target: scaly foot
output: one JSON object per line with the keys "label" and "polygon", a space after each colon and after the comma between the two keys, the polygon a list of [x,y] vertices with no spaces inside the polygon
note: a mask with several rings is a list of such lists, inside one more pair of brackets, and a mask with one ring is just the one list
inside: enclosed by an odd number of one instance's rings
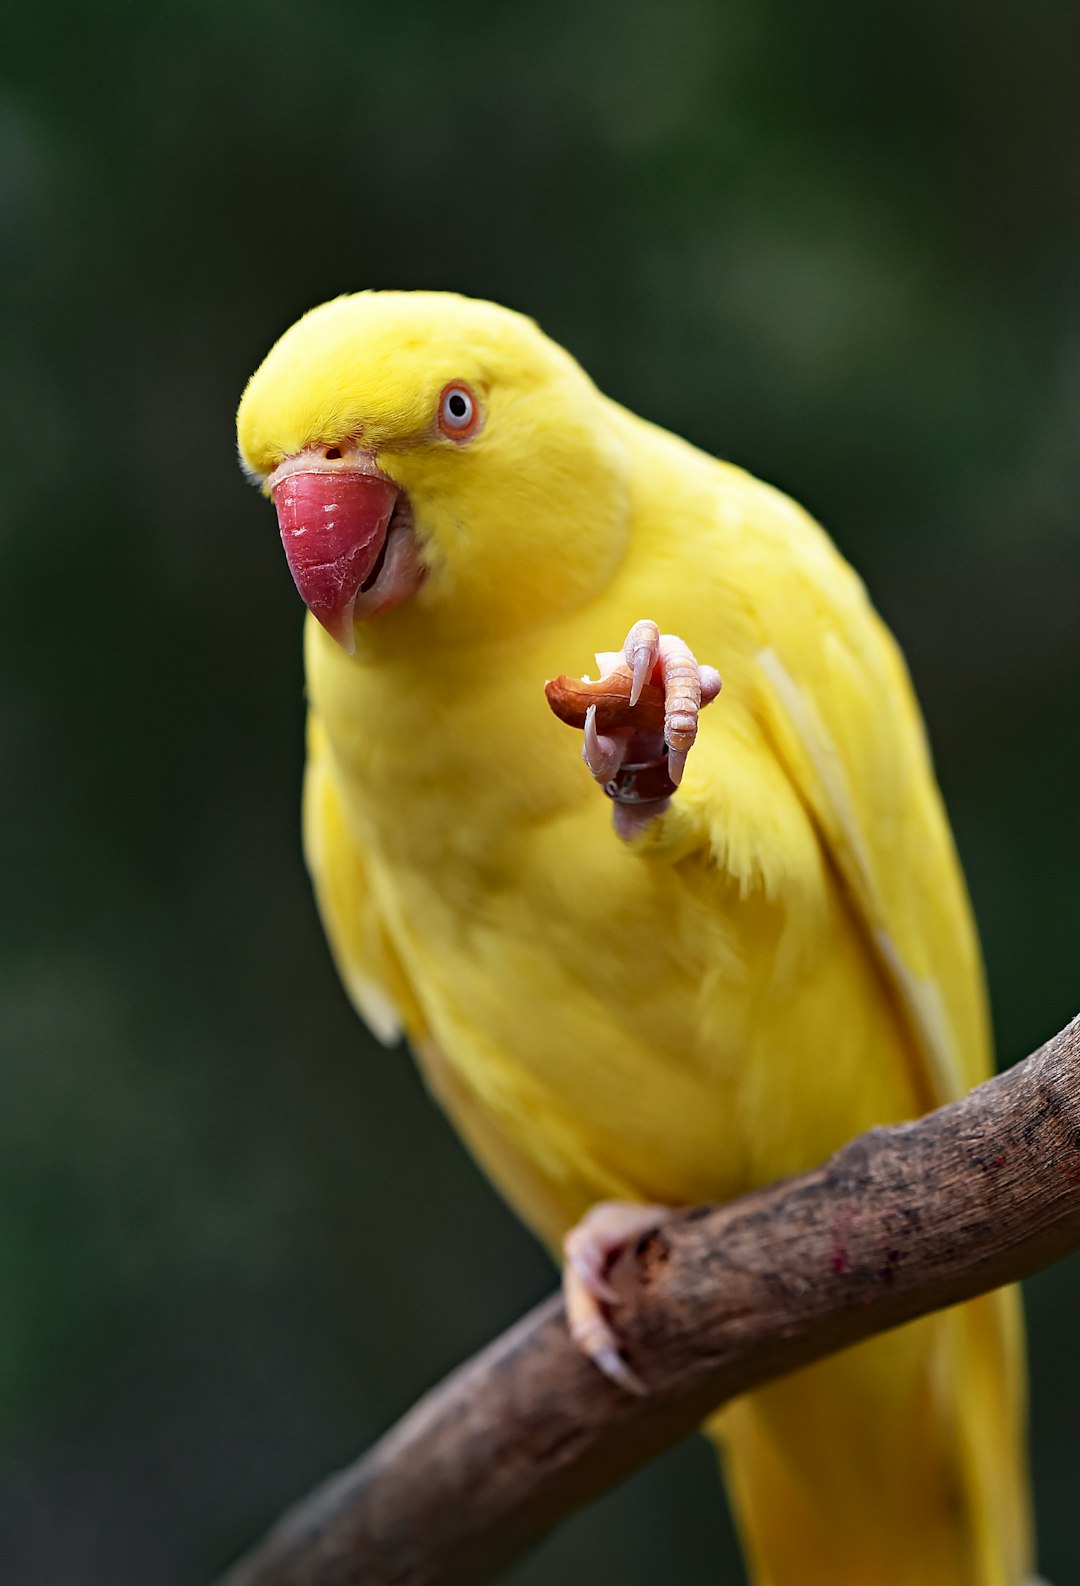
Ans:
{"label": "scaly foot", "polygon": [[605,1314],[604,1307],[618,1304],[620,1299],[605,1277],[614,1256],[631,1241],[650,1231],[671,1209],[663,1206],[608,1201],[595,1204],[564,1238],[563,1294],[569,1330],[575,1343],[603,1374],[627,1391],[643,1396],[649,1390],[623,1359],[617,1333]]}
{"label": "scaly foot", "polygon": [[629,839],[667,806],[670,796],[682,779],[687,757],[697,736],[699,712],[716,698],[722,688],[719,673],[711,666],[700,666],[686,643],[675,635],[661,634],[656,623],[644,618],[633,625],[620,652],[597,653],[602,678],[624,666],[632,672],[631,706],[636,705],[647,682],[652,681],[664,690],[664,728],[662,734],[620,727],[603,734],[596,725],[596,707],[590,707],[585,718],[583,756],[587,766],[615,803],[614,821],[617,834]]}

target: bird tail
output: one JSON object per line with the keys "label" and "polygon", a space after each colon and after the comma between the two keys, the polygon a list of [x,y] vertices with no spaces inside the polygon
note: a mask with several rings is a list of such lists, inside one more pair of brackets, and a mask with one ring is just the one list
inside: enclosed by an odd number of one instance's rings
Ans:
{"label": "bird tail", "polygon": [[1021,1313],[1017,1290],[1002,1290],[868,1341],[732,1402],[707,1428],[719,1447],[754,1586],[1034,1586],[1026,1467]]}

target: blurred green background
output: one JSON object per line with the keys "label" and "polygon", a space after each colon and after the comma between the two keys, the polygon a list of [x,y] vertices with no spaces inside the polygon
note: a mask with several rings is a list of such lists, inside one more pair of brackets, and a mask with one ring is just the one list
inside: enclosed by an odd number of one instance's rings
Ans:
{"label": "blurred green background", "polygon": [[[269,510],[237,472],[231,422],[242,383],[280,331],[313,302],[366,285],[453,287],[531,311],[617,399],[787,488],[820,516],[859,567],[911,658],[982,927],[1004,1063],[1023,1055],[1080,1007],[1080,742],[1080,462],[1080,14],[1073,3],[915,0],[902,8],[772,0],[578,0],[571,4],[126,3],[8,6],[0,24],[0,162],[2,682],[3,1062],[0,1079],[0,1568],[6,1586],[198,1586],[314,1480],[364,1447],[428,1385],[553,1286],[551,1268],[485,1185],[425,1096],[404,1053],[374,1049],[346,1005],[328,961],[298,852],[301,727],[300,611]],[[706,1446],[689,1444],[568,1525],[509,1577],[516,1583],[739,1582],[742,1577]],[[1076,1435],[1080,1404],[1073,1261],[1030,1285],[1035,1464],[1044,1572],[1060,1586],[1080,1578]]]}

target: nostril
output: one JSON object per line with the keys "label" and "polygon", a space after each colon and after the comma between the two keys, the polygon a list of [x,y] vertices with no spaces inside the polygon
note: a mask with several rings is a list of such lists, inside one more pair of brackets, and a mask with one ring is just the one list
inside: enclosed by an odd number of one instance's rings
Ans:
{"label": "nostril", "polygon": [[326,460],[339,460],[342,454],[339,448],[335,446],[326,448],[324,452],[324,456]]}

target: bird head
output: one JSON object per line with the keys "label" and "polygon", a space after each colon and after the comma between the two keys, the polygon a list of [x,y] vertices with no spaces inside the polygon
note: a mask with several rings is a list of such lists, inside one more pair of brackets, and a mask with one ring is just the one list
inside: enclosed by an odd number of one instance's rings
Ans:
{"label": "bird head", "polygon": [[396,609],[408,607],[434,635],[500,637],[560,618],[584,604],[605,587],[626,548],[628,464],[613,413],[579,366],[529,319],[496,305],[445,293],[362,292],[315,307],[280,338],[247,385],[237,417],[240,458],[246,473],[274,502],[289,567],[305,604],[331,636],[351,653],[358,623],[392,626]]}

